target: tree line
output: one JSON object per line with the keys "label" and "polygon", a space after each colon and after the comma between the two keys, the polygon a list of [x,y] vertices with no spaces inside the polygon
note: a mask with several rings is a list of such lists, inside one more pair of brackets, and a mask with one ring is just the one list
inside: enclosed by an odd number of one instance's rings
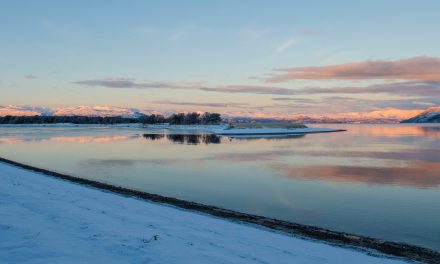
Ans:
{"label": "tree line", "polygon": [[214,134],[142,134],[143,138],[147,139],[152,141],[159,140],[165,137],[170,141],[174,143],[182,144],[195,145],[202,143],[207,144],[220,144],[221,142],[221,137],[218,136]]}
{"label": "tree line", "polygon": [[104,125],[115,124],[140,123],[145,124],[160,124],[167,123],[177,125],[202,124],[219,124],[222,120],[221,115],[217,113],[209,113],[207,112],[202,115],[195,112],[191,113],[176,113],[166,117],[162,115],[142,115],[138,118],[117,116],[113,117],[83,116],[5,116],[0,117],[0,124],[49,124],[62,123],[85,124],[106,124]]}
{"label": "tree line", "polygon": [[[165,120],[163,121],[165,122],[149,122],[153,124],[156,123],[169,123],[174,125],[178,125],[201,124],[217,124],[221,122],[222,120],[221,115],[218,113],[213,113],[205,112],[202,116],[198,113],[194,112],[190,113],[176,113],[171,115],[167,118],[161,117],[156,116],[155,118],[160,120],[161,119]],[[150,123],[147,121],[158,121],[156,120],[148,120],[148,119],[144,121],[143,122],[141,117],[141,122],[146,123]],[[154,115],[152,115],[148,117],[150,118]]]}

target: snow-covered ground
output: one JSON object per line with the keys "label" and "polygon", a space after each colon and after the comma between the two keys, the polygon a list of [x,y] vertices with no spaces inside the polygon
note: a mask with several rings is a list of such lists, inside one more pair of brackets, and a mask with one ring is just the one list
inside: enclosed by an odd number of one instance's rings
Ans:
{"label": "snow-covered ground", "polygon": [[161,124],[157,125],[147,125],[146,127],[150,129],[162,129],[167,130],[171,132],[200,132],[213,133],[219,135],[264,135],[287,134],[298,134],[315,133],[334,132],[341,131],[340,129],[322,128],[273,128],[269,127],[253,128],[229,128],[228,125],[164,125]]}
{"label": "snow-covered ground", "polygon": [[110,128],[119,127],[144,128],[154,130],[159,130],[165,133],[211,133],[219,135],[256,135],[297,134],[315,133],[334,132],[341,131],[340,129],[322,128],[309,127],[305,128],[264,128],[266,127],[258,128],[229,128],[227,124],[215,125],[174,125],[164,124],[144,125],[140,123],[136,123],[114,124],[110,125],[106,124],[83,124],[61,123],[56,123],[54,124],[0,124],[0,127],[112,127]]}
{"label": "snow-covered ground", "polygon": [[370,256],[363,252],[352,249],[338,247],[272,232],[252,226],[241,224],[164,205],[131,198],[53,178],[45,175],[0,163],[0,263],[278,263],[404,263],[400,260]]}
{"label": "snow-covered ground", "polygon": [[294,129],[286,128],[239,128],[235,129],[234,128],[230,129],[221,129],[213,130],[212,132],[218,135],[265,135],[288,134],[298,134],[315,133],[334,132],[341,131],[336,129],[320,128],[292,128]]}

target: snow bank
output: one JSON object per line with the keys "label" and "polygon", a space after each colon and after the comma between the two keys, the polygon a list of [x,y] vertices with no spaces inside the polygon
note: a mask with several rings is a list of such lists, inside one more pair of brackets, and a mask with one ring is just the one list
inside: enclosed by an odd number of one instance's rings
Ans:
{"label": "snow bank", "polygon": [[287,128],[234,128],[229,129],[221,129],[213,130],[212,132],[219,135],[262,135],[293,134],[297,134],[316,133],[335,132],[344,130],[333,129],[321,128],[295,128],[291,129]]}
{"label": "snow bank", "polygon": [[265,230],[175,208],[119,195],[68,182],[5,164],[0,163],[0,263],[404,263],[401,260],[375,257],[356,250],[338,247],[276,233]]}

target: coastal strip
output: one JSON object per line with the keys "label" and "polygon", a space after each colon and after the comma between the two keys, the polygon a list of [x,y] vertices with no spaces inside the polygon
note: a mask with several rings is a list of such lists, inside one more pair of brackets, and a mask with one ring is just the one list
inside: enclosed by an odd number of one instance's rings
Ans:
{"label": "coastal strip", "polygon": [[347,130],[339,129],[335,129],[333,130],[312,131],[300,132],[250,132],[240,132],[242,131],[234,132],[223,132],[215,133],[215,135],[224,136],[249,136],[247,135],[254,136],[277,135],[282,136],[282,135],[289,136],[296,135],[313,134],[322,133],[343,132]]}
{"label": "coastal strip", "polygon": [[216,207],[159,195],[129,189],[95,181],[76,177],[28,165],[0,157],[0,162],[2,162],[57,178],[66,180],[100,189],[109,191],[127,196],[139,198],[148,201],[172,205],[178,207],[211,215],[218,217],[240,222],[248,223],[268,228],[269,229],[316,240],[343,247],[354,247],[366,251],[371,251],[368,253],[374,254],[372,250],[389,255],[402,258],[429,263],[440,263],[440,252],[417,246],[402,243],[392,242],[342,232],[338,232],[316,227],[294,223],[266,217],[242,213]]}

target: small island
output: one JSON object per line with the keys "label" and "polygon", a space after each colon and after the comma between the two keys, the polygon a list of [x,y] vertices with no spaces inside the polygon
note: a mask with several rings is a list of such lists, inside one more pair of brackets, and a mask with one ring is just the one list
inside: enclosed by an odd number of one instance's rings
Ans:
{"label": "small island", "polygon": [[240,121],[233,118],[222,118],[222,114],[206,112],[202,114],[195,112],[187,113],[175,113],[167,116],[152,114],[151,115],[139,114],[135,116],[109,116],[105,117],[95,116],[6,116],[0,117],[0,124],[9,125],[37,124],[44,125],[50,124],[55,125],[65,124],[84,125],[135,125],[151,129],[162,129],[174,132],[179,131],[211,133],[212,134],[228,136],[266,136],[289,135],[312,133],[319,133],[345,131],[340,129],[320,128],[310,128],[303,124],[285,120],[252,120]]}

